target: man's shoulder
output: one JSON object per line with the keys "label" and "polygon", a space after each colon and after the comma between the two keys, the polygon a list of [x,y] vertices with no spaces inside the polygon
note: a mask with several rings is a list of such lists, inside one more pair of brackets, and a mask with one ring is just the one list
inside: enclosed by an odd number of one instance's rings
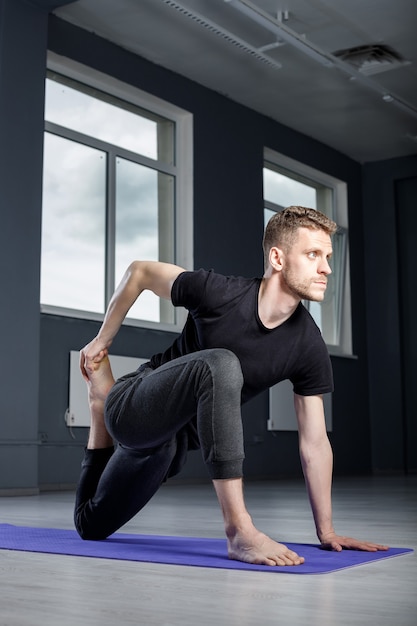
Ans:
{"label": "man's shoulder", "polygon": [[174,284],[174,295],[175,301],[186,299],[200,305],[204,302],[210,301],[212,305],[219,304],[232,300],[238,297],[242,297],[259,284],[260,279],[240,276],[228,275],[217,272],[212,269],[208,270],[201,268],[196,270],[183,272],[177,278]]}
{"label": "man's shoulder", "polygon": [[293,331],[298,334],[300,342],[304,344],[309,350],[313,351],[320,347],[327,351],[327,348],[320,328],[314,318],[302,302],[300,303],[293,317]]}
{"label": "man's shoulder", "polygon": [[212,269],[199,268],[195,270],[181,272],[175,281],[178,283],[191,283],[196,284],[198,283],[210,285],[222,286],[226,289],[242,286],[250,286],[259,283],[260,279],[258,278],[250,278],[238,275],[226,274],[220,273]]}

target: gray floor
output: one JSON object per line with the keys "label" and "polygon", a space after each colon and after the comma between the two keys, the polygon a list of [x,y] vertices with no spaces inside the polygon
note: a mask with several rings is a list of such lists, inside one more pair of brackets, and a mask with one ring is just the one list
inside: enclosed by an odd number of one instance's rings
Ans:
{"label": "gray floor", "polygon": [[[168,626],[279,624],[297,626],[417,626],[417,558],[412,554],[325,575],[291,575],[139,563],[8,551],[0,550],[0,626],[111,626],[129,624]],[[401,547],[417,548],[417,477],[339,479],[334,482],[334,515],[338,532]],[[140,516],[124,527],[124,532],[223,537],[222,523],[211,485],[185,485],[171,484],[163,487]],[[246,484],[247,504],[257,526],[278,540],[309,543],[316,541],[303,485],[296,480]],[[61,492],[29,497],[0,497],[0,521],[4,523],[72,529],[73,492]]]}

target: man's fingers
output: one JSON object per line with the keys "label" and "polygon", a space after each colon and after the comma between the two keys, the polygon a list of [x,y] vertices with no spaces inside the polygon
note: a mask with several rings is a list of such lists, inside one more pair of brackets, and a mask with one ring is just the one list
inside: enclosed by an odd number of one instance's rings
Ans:
{"label": "man's fingers", "polygon": [[333,551],[341,552],[343,548],[344,547],[340,544],[335,542],[332,542],[330,545],[330,549]]}
{"label": "man's fingers", "polygon": [[377,544],[369,542],[360,541],[352,538],[342,537],[337,540],[322,544],[322,548],[340,552],[343,549],[363,551],[372,552],[381,551],[385,551],[389,549],[387,545]]}
{"label": "man's fingers", "polygon": [[371,543],[367,542],[361,542],[358,547],[357,549],[361,549],[360,550],[373,552],[380,551],[385,551],[389,549],[389,547],[384,545]]}
{"label": "man's fingers", "polygon": [[91,356],[91,360],[95,363],[100,363],[103,359],[107,357],[108,353],[109,352],[105,349],[102,349],[99,353],[92,357]]}
{"label": "man's fingers", "polygon": [[380,544],[376,544],[372,542],[367,542],[361,541],[353,540],[348,542],[346,546],[347,548],[371,552],[375,552],[380,550],[384,551],[388,549],[388,547]]}
{"label": "man's fingers", "polygon": [[80,358],[80,367],[82,372],[87,370],[89,368],[94,368],[94,364],[98,364],[108,356],[108,352],[105,348],[98,353],[93,355],[85,354],[83,353]]}

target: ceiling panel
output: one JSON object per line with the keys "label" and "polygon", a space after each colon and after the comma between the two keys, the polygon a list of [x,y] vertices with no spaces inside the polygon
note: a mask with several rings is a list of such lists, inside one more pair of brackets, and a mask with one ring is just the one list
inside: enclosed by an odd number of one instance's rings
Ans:
{"label": "ceiling panel", "polygon": [[[408,0],[311,0],[181,0],[79,0],[55,11],[56,15],[128,49],[162,66],[172,70],[278,121],[325,143],[361,162],[395,157],[417,153],[417,144],[409,138],[417,135],[417,42],[414,26],[417,22],[417,1]],[[370,44],[385,44],[391,46],[409,63],[405,66],[365,77],[350,66],[339,61],[331,68],[324,66],[292,45],[300,39],[328,56],[341,49]],[[406,106],[384,101],[381,97],[387,92]],[[268,19],[268,27],[256,22],[260,10]],[[282,42],[283,30],[295,36],[289,41]],[[255,10],[250,17],[240,11],[249,8]]]}

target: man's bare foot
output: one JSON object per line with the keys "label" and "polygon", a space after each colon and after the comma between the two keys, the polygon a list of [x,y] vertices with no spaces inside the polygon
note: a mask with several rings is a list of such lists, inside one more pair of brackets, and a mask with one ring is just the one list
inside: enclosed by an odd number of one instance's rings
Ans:
{"label": "man's bare foot", "polygon": [[270,566],[291,566],[303,564],[305,559],[289,549],[284,545],[276,542],[254,527],[251,531],[245,532],[239,531],[233,534],[228,533],[228,550],[229,558],[235,560],[239,560],[247,563],[269,565]]}
{"label": "man's bare foot", "polygon": [[99,361],[96,359],[86,359],[85,367],[88,377],[87,385],[88,389],[88,399],[91,417],[91,424],[89,438],[87,446],[89,449],[109,447],[114,443],[105,426],[104,417],[104,407],[107,396],[115,381],[111,369],[110,363],[107,355]]}
{"label": "man's bare foot", "polygon": [[243,482],[241,478],[233,478],[229,479],[214,479],[213,484],[222,510],[228,544],[228,554],[230,559],[242,561],[248,563],[275,566],[298,565],[304,563],[304,558],[299,556],[284,545],[276,542],[258,530],[254,525],[244,503],[243,490]]}

